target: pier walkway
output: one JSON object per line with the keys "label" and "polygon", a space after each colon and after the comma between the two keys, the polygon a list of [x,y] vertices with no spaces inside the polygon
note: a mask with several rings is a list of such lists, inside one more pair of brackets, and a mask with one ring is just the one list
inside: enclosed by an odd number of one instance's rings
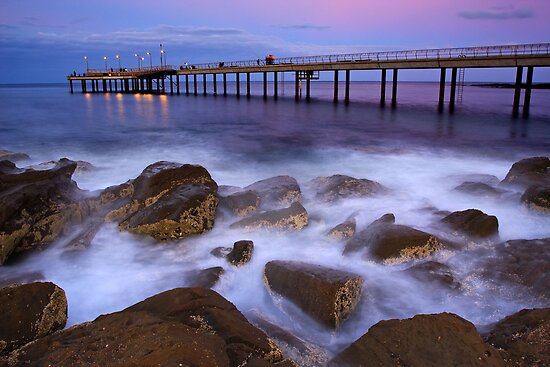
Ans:
{"label": "pier walkway", "polygon": [[[534,67],[550,67],[550,43],[535,44],[509,45],[493,46],[361,53],[251,60],[208,63],[175,66],[171,65],[148,67],[99,70],[91,69],[81,75],[68,75],[71,93],[73,93],[73,82],[80,81],[82,92],[162,93],[181,94],[180,77],[184,77],[184,94],[199,95],[197,77],[202,77],[202,94],[207,95],[207,75],[211,75],[210,81],[214,95],[218,95],[219,82],[218,77],[222,79],[220,94],[228,95],[227,80],[228,75],[234,75],[236,96],[241,96],[241,74],[246,75],[246,96],[250,96],[251,74],[258,73],[263,76],[263,97],[268,98],[268,74],[272,72],[273,97],[278,98],[279,75],[290,72],[294,74],[295,99],[300,101],[302,94],[302,83],[305,83],[305,99],[309,101],[311,94],[311,80],[319,79],[319,72],[332,72],[334,83],[334,103],[339,101],[339,80],[341,72],[344,72],[345,84],[343,101],[349,103],[350,95],[351,71],[358,70],[381,70],[380,104],[384,106],[386,102],[387,71],[391,70],[391,105],[395,108],[397,101],[398,69],[440,69],[439,98],[438,109],[443,112],[445,104],[446,72],[449,68],[451,73],[448,106],[450,112],[454,112],[457,96],[457,76],[466,68],[516,68],[516,76],[512,109],[513,116],[519,116],[521,90],[525,90],[523,105],[523,116],[528,117],[529,113]],[[523,82],[523,69],[527,68],[525,82]]]}

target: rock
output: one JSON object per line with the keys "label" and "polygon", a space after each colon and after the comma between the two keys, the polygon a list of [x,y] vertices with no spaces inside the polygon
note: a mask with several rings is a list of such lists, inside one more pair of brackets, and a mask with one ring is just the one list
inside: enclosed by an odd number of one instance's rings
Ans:
{"label": "rock", "polygon": [[[77,160],[72,162],[76,162],[77,166],[75,170],[75,173],[80,174],[92,171],[96,168],[90,163],[85,161]],[[58,163],[55,161],[47,161],[49,162],[45,162],[25,167],[28,169],[39,170],[43,170],[52,169]]]}
{"label": "rock", "polygon": [[496,253],[492,256],[483,256],[475,267],[476,271],[476,276],[482,276],[486,281],[494,283],[496,286],[511,285],[516,285],[521,291],[525,291],[542,300],[548,302],[550,298],[550,259],[550,238],[545,239],[527,240],[513,240],[502,243],[495,246]]}
{"label": "rock", "polygon": [[536,186],[532,186],[525,191],[521,198],[522,203],[528,207],[535,210],[545,213],[550,213],[550,185],[546,187]]}
{"label": "rock", "polygon": [[19,173],[23,171],[23,170],[18,168],[14,163],[8,160],[4,160],[0,161],[0,175],[9,174]]}
{"label": "rock", "polygon": [[385,189],[380,183],[366,179],[359,179],[344,175],[335,175],[327,177],[318,177],[310,181],[310,185],[316,192],[316,197],[321,200],[326,202],[330,202],[345,198],[364,197],[372,196],[383,192]]}
{"label": "rock", "polygon": [[499,184],[501,180],[497,177],[493,175],[476,173],[472,173],[470,174],[464,174],[452,175],[450,176],[454,181],[459,182],[469,182],[482,183],[491,186],[495,186]]}
{"label": "rock", "polygon": [[498,199],[503,195],[504,191],[496,189],[489,185],[484,183],[476,182],[464,182],[460,185],[454,188],[454,190],[467,194],[472,195],[493,199]]}
{"label": "rock", "polygon": [[345,239],[352,237],[355,233],[356,227],[356,222],[355,218],[348,218],[347,220],[337,225],[328,231],[328,236],[338,240]]}
{"label": "rock", "polygon": [[355,274],[322,266],[293,261],[271,261],[266,264],[264,271],[264,279],[269,290],[287,298],[300,307],[303,311],[330,328],[338,328],[354,310],[360,299],[364,279]]}
{"label": "rock", "polygon": [[486,342],[499,349],[506,360],[510,365],[523,367],[540,366],[550,366],[550,308],[542,309],[525,309],[507,317],[496,324],[491,331],[485,338]]}
{"label": "rock", "polygon": [[247,240],[242,240],[234,243],[233,249],[227,256],[227,260],[232,264],[236,266],[241,266],[249,262],[251,259],[254,247],[253,241]]}
{"label": "rock", "polygon": [[232,248],[226,247],[217,247],[210,251],[210,253],[214,256],[220,258],[226,258],[228,254],[232,251]]}
{"label": "rock", "polygon": [[219,281],[221,277],[225,271],[223,267],[212,267],[206,269],[200,270],[196,270],[190,271],[186,273],[187,283],[192,287],[211,288],[215,286]]}
{"label": "rock", "polygon": [[443,287],[453,291],[459,290],[461,288],[461,284],[455,279],[450,269],[447,265],[434,261],[427,261],[416,265],[415,265],[403,271],[405,273],[422,282],[432,284]]}
{"label": "rock", "polygon": [[428,233],[409,227],[402,225],[397,225],[392,222],[395,220],[393,214],[387,214],[372,223],[363,230],[347,241],[344,250],[344,255],[359,251],[363,252],[363,257],[368,259],[374,256],[374,260],[384,262],[389,264],[394,263],[400,263],[413,259],[426,257],[448,245],[442,242],[442,240]]}
{"label": "rock", "polygon": [[0,280],[0,288],[4,288],[10,286],[20,285],[30,283],[36,282],[43,281],[45,278],[43,274],[39,272],[26,272],[21,274],[15,275],[11,277]]}
{"label": "rock", "polygon": [[257,229],[300,230],[308,224],[308,214],[304,207],[299,203],[295,202],[288,208],[258,213],[252,215],[248,217],[231,224],[231,228]]}
{"label": "rock", "polygon": [[502,182],[504,183],[518,185],[526,188],[533,185],[546,186],[550,186],[550,159],[547,157],[533,157],[531,158],[523,159],[513,164],[505,178]]}
{"label": "rock", "polygon": [[381,321],[370,328],[368,332],[335,357],[328,365],[332,367],[400,366],[417,367],[464,366],[505,366],[504,362],[497,351],[484,343],[473,324],[453,314],[447,313],[428,315],[417,315],[410,319]]}
{"label": "rock", "polygon": [[80,223],[90,214],[91,206],[84,198],[85,192],[80,190],[71,178],[77,164],[67,159],[61,159],[53,169],[40,171],[27,170],[17,173],[0,175],[0,264],[4,263],[10,254],[44,246],[49,244],[63,234],[67,233],[73,224]]}
{"label": "rock", "polygon": [[256,357],[271,363],[282,362],[283,358],[281,351],[263,332],[251,325],[233,305],[214,291],[202,288],[177,288],[151,297],[120,312],[100,316],[92,322],[85,323],[42,338],[15,351],[8,356],[13,364],[20,365],[32,360],[33,365],[72,366],[185,366],[208,367],[213,366],[228,367],[244,366],[250,358]]}
{"label": "rock", "polygon": [[38,338],[45,336],[63,328],[67,321],[67,301],[64,291],[53,283],[46,283],[38,282],[0,289],[0,355],[4,354]]}
{"label": "rock", "polygon": [[132,183],[133,191],[129,202],[112,217],[122,216],[123,220],[119,223],[119,227],[134,233],[149,235],[159,240],[180,239],[192,234],[199,234],[213,227],[218,200],[217,193],[217,184],[211,177],[207,170],[200,166],[167,162],[157,162],[147,167]]}
{"label": "rock", "polygon": [[498,221],[497,217],[488,215],[477,209],[469,209],[467,210],[454,212],[443,218],[440,222],[447,224],[449,227],[458,232],[473,238],[488,238],[498,236]]}
{"label": "rock", "polygon": [[257,192],[260,197],[262,207],[268,209],[279,208],[283,208],[297,202],[300,202],[302,198],[300,187],[295,179],[289,176],[277,176],[256,182],[244,188],[244,190],[252,190]]}
{"label": "rock", "polygon": [[24,153],[17,153],[6,150],[0,150],[0,161],[5,160],[12,161],[10,162],[15,162],[27,160],[30,160],[30,156]]}
{"label": "rock", "polygon": [[238,192],[224,197],[220,195],[220,206],[231,211],[235,215],[243,217],[255,212],[260,204],[260,197],[256,191],[250,190],[245,190],[247,191]]}

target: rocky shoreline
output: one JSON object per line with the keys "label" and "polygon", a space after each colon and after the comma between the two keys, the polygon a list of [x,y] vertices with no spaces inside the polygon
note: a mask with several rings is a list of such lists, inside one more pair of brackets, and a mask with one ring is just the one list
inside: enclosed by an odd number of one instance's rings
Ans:
{"label": "rocky shoreline", "polygon": [[[243,315],[233,304],[213,290],[227,267],[242,268],[257,254],[253,241],[242,239],[230,247],[216,247],[209,256],[223,258],[227,265],[190,271],[184,275],[190,288],[177,288],[158,294],[121,311],[101,316],[95,320],[66,329],[68,301],[63,290],[52,283],[37,282],[41,276],[0,280],[0,365],[89,366],[93,365],[294,366],[430,366],[453,365],[492,366],[542,366],[550,364],[547,348],[550,333],[549,308],[526,310],[510,315],[480,334],[471,322],[451,313],[419,315],[404,320],[381,320],[350,345],[342,346],[335,354],[326,344],[306,340],[274,323],[260,311]],[[296,179],[289,176],[275,176],[241,187],[219,185],[203,166],[161,161],[150,165],[135,179],[95,192],[82,191],[71,177],[77,169],[94,170],[92,165],[65,159],[29,167],[20,166],[28,155],[0,150],[0,266],[23,254],[37,251],[70,236],[64,251],[86,251],[103,223],[115,223],[120,230],[163,242],[193,238],[212,229],[220,219],[231,228],[249,231],[301,232],[312,220],[308,207],[316,202],[332,204],[351,199],[390,196],[392,190],[373,180],[340,175],[318,177],[304,184],[312,194],[305,195]],[[356,258],[390,267],[399,264],[407,274],[424,283],[435,282],[451,292],[464,291],[449,265],[435,260],[433,254],[478,252],[475,276],[490,282],[524,288],[531,296],[550,304],[550,238],[500,241],[498,217],[472,207],[450,213],[426,207],[437,218],[428,231],[400,223],[400,218],[389,212],[366,226],[357,226],[356,213],[351,213],[339,224],[326,230],[326,237],[343,244],[342,258]],[[265,261],[263,274],[266,292],[290,319],[303,317],[294,313],[297,308],[324,329],[336,333],[359,312],[358,303],[368,294],[370,280],[345,269],[326,267],[306,259],[286,261]],[[503,181],[482,175],[465,178],[454,190],[468,196],[516,201],[523,209],[550,216],[550,158],[534,157],[515,162]]]}

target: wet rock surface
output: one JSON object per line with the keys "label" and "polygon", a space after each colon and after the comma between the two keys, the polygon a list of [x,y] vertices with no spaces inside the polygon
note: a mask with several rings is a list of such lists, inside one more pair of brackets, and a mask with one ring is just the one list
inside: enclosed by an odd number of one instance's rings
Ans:
{"label": "wet rock surface", "polygon": [[280,350],[263,332],[251,325],[233,305],[214,291],[201,288],[177,288],[151,297],[120,312],[101,316],[92,322],[82,324],[42,338],[21,348],[7,356],[3,361],[18,365],[124,366],[182,365],[189,366],[229,366],[233,367],[244,366],[253,357],[272,365],[283,361],[283,356]]}
{"label": "wet rock surface", "polygon": [[416,265],[415,265],[403,271],[407,274],[424,283],[437,285],[453,291],[457,291],[461,288],[461,284],[455,278],[449,266],[435,261],[427,261]]}
{"label": "wet rock surface", "polygon": [[455,231],[473,238],[490,238],[498,235],[498,220],[496,216],[488,215],[477,209],[469,209],[467,210],[454,212],[443,218],[441,222],[446,224]]}
{"label": "wet rock surface", "polygon": [[426,257],[448,245],[441,240],[430,234],[407,226],[394,224],[395,219],[393,214],[387,214],[372,223],[345,243],[344,255],[348,255],[356,252],[362,252],[365,259],[373,258],[377,261],[388,263],[399,263],[413,259]]}
{"label": "wet rock surface", "polygon": [[356,229],[356,220],[352,217],[330,229],[328,233],[329,237],[340,240],[345,239],[352,237],[355,233]]}
{"label": "wet rock surface", "polygon": [[67,159],[61,159],[53,169],[40,171],[24,170],[20,172],[3,174],[0,175],[0,264],[4,263],[11,253],[42,247],[49,244],[62,234],[67,233],[71,225],[81,223],[91,210],[89,203],[84,198],[84,192],[79,189],[71,177],[76,167],[76,163]]}
{"label": "wet rock surface", "polygon": [[[74,160],[74,161],[77,165],[75,171],[75,173],[81,174],[83,173],[90,172],[96,169],[94,165],[88,162],[80,160]],[[47,161],[49,162],[45,162],[37,164],[35,164],[24,168],[30,169],[37,170],[44,170],[53,168],[58,163],[55,161]]]}
{"label": "wet rock surface", "polygon": [[525,309],[507,317],[497,323],[485,338],[486,342],[498,349],[509,365],[525,367],[540,366],[550,366],[550,308],[544,309]]}
{"label": "wet rock surface", "polygon": [[187,279],[187,283],[191,287],[211,288],[215,286],[219,282],[221,277],[225,271],[223,267],[213,267],[201,270],[196,270],[190,271],[185,274]]}
{"label": "wet rock surface", "polygon": [[247,263],[251,260],[254,248],[253,241],[247,240],[242,240],[234,243],[233,249],[227,254],[226,258],[232,265],[239,266],[245,265]]}
{"label": "wet rock surface", "polygon": [[53,283],[38,282],[4,288],[0,289],[0,355],[4,354],[34,340],[52,333],[64,327],[67,321],[67,301],[64,291]]}
{"label": "wet rock surface", "polygon": [[550,183],[547,187],[537,186],[532,186],[525,191],[521,198],[522,203],[528,207],[532,209],[536,210],[540,212],[550,214]]}
{"label": "wet rock surface", "polygon": [[305,312],[323,324],[332,328],[338,328],[354,310],[360,300],[363,283],[363,279],[355,274],[317,265],[294,261],[270,261],[265,265],[264,274],[264,279],[269,290],[285,297],[297,305]]}
{"label": "wet rock surface", "polygon": [[502,182],[506,184],[511,184],[520,186],[526,188],[533,185],[544,186],[550,186],[550,159],[547,157],[534,157],[530,158],[527,158],[514,163],[506,176]]}
{"label": "wet rock surface", "polygon": [[384,192],[385,190],[383,186],[377,182],[366,179],[359,179],[344,175],[335,175],[327,177],[318,177],[310,181],[309,185],[313,188],[316,193],[316,198],[326,202],[331,202],[341,199],[357,197],[366,197],[378,194]]}
{"label": "wet rock surface", "polygon": [[18,153],[6,150],[0,150],[0,161],[7,160],[7,161],[16,162],[20,161],[29,160],[30,156],[24,153]]}
{"label": "wet rock surface", "polygon": [[257,192],[261,201],[261,207],[265,209],[283,208],[302,200],[302,196],[300,187],[295,178],[288,176],[277,176],[256,182],[244,188],[244,190],[251,190]]}
{"label": "wet rock surface", "polygon": [[260,196],[256,191],[252,190],[246,190],[241,192],[237,192],[226,196],[220,196],[220,207],[227,209],[235,215],[243,217],[251,214],[255,212],[260,204]]}
{"label": "wet rock surface", "polygon": [[456,315],[448,313],[429,315],[418,315],[410,319],[382,321],[371,327],[368,332],[339,354],[329,363],[330,367],[401,366],[418,367],[463,366],[505,366],[503,359],[495,349],[485,344],[473,325],[469,322]]}
{"label": "wet rock surface", "polygon": [[493,187],[485,183],[479,182],[464,182],[455,188],[456,191],[467,194],[485,198],[496,199],[500,198],[504,193],[504,191]]}
{"label": "wet rock surface", "polygon": [[299,203],[295,201],[290,207],[276,210],[257,213],[231,224],[230,228],[259,229],[286,230],[298,230],[304,228],[308,223],[308,214],[305,208]]}

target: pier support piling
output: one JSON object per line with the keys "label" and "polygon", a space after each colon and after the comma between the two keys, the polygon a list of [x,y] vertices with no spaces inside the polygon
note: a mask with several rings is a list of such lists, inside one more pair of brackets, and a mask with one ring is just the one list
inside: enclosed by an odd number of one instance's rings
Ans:
{"label": "pier support piling", "polygon": [[440,75],[440,79],[439,94],[438,111],[443,113],[444,107],[445,85],[446,83],[446,68],[441,68]]}
{"label": "pier support piling", "polygon": [[118,81],[116,78],[114,81],[115,93],[118,93]]}
{"label": "pier support piling", "polygon": [[310,96],[311,88],[311,79],[310,75],[307,75],[306,78],[306,101],[310,101],[311,95]]}
{"label": "pier support piling", "polygon": [[297,70],[295,73],[295,100],[298,101],[299,99],[299,92],[300,84],[299,86],[300,81],[299,77],[299,73]]}
{"label": "pier support piling", "polygon": [[525,88],[525,92],[523,110],[523,118],[527,118],[529,115],[530,104],[532,87],[532,83],[534,67],[530,65],[527,69],[526,83]]}
{"label": "pier support piling", "polygon": [[205,74],[201,75],[203,76],[203,95],[206,96],[207,94],[207,75]]}
{"label": "pier support piling", "polygon": [[382,69],[381,72],[381,81],[380,100],[380,106],[383,107],[385,106],[386,96],[386,85],[387,71],[386,69]]}
{"label": "pier support piling", "polygon": [[176,76],[176,91],[177,95],[180,95],[180,77],[178,73]]}
{"label": "pier support piling", "polygon": [[113,90],[112,85],[112,81],[110,78],[109,83],[109,91],[111,94]]}
{"label": "pier support piling", "polygon": [[107,81],[108,80],[104,79],[102,81],[102,92],[105,93],[107,92]]}
{"label": "pier support piling", "polygon": [[274,99],[278,99],[278,72],[275,71],[273,76],[274,78]]}
{"label": "pier support piling", "polygon": [[197,74],[193,74],[193,78],[194,86],[193,84],[194,90],[194,96],[197,96],[198,94],[197,76]]}
{"label": "pier support piling", "polygon": [[266,99],[267,97],[267,72],[263,72],[263,98]]}
{"label": "pier support piling", "polygon": [[349,69],[345,71],[345,79],[346,77],[345,84],[345,94],[344,99],[346,104],[350,103],[349,102],[349,98],[350,80],[350,71]]}
{"label": "pier support piling", "polygon": [[75,93],[73,91],[73,80],[71,79],[69,80],[70,88],[70,92],[71,94]]}
{"label": "pier support piling", "polygon": [[227,96],[227,75],[225,72],[223,75],[223,95],[226,96]]}
{"label": "pier support piling", "polygon": [[174,87],[173,79],[173,75],[170,74],[169,76],[170,90],[170,94],[172,95],[174,94],[174,90],[173,85]]}
{"label": "pier support piling", "polygon": [[338,96],[339,88],[338,83],[339,71],[337,70],[334,71],[334,75],[333,98],[333,102],[336,103],[338,102]]}
{"label": "pier support piling", "polygon": [[392,78],[393,76],[392,91],[392,103],[391,101],[392,108],[395,108],[396,107],[397,99],[397,95],[398,75],[398,69],[393,69],[393,73]]}
{"label": "pier support piling", "polygon": [[240,73],[236,73],[236,93],[238,99],[240,96]]}
{"label": "pier support piling", "polygon": [[454,113],[455,107],[456,91],[457,73],[457,68],[453,67],[451,71],[451,87],[450,94],[449,111],[450,113]]}
{"label": "pier support piling", "polygon": [[86,93],[86,80],[81,80],[81,85],[82,93]]}
{"label": "pier support piling", "polygon": [[250,98],[251,94],[251,82],[250,78],[251,78],[250,72],[247,72],[246,75],[246,94],[247,98]]}
{"label": "pier support piling", "polygon": [[217,96],[217,74],[214,73],[212,76],[213,78],[213,95],[216,96]]}
{"label": "pier support piling", "polygon": [[523,72],[523,67],[519,66],[521,67],[517,67],[515,86],[513,105],[513,109],[512,113],[513,117],[518,117],[519,113],[519,108],[521,93],[522,82]]}
{"label": "pier support piling", "polygon": [[187,97],[190,93],[189,84],[189,75],[185,75],[185,83],[186,95]]}

